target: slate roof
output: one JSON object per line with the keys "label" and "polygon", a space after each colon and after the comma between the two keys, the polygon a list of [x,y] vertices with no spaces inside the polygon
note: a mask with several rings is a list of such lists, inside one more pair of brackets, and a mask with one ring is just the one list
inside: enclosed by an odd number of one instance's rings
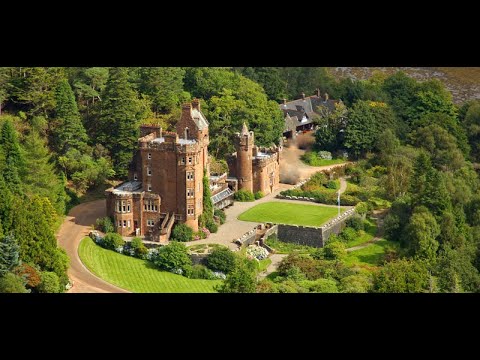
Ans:
{"label": "slate roof", "polygon": [[199,130],[203,130],[204,128],[208,127],[209,123],[208,122],[201,112],[194,108],[193,110],[192,108],[192,117],[196,124]]}

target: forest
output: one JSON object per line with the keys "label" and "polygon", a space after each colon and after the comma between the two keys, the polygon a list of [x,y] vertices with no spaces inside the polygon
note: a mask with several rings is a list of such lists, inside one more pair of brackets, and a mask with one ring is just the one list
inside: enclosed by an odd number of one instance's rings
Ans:
{"label": "forest", "polygon": [[254,131],[258,145],[278,143],[284,128],[283,115],[277,104],[285,98],[291,100],[318,90],[343,101],[334,112],[317,119],[316,150],[346,151],[351,159],[359,160],[357,171],[360,185],[369,177],[361,175],[373,168],[379,169],[382,192],[376,195],[392,201],[391,211],[385,220],[386,237],[401,244],[401,250],[393,261],[376,275],[373,285],[378,291],[399,292],[397,276],[407,276],[409,269],[419,276],[417,291],[448,292],[459,291],[478,292],[480,288],[480,203],[478,169],[480,158],[480,101],[470,101],[457,105],[440,81],[434,80],[419,82],[399,72],[390,76],[377,72],[368,80],[335,79],[322,67],[237,67],[233,68],[179,67],[0,67],[0,199],[0,292],[63,292],[68,284],[68,257],[56,244],[55,233],[66,213],[89,191],[104,186],[106,181],[125,179],[142,123],[156,123],[171,131],[180,114],[180,104],[195,97],[200,99],[203,111],[210,123],[210,155],[222,160],[233,151],[231,138],[244,121]]}

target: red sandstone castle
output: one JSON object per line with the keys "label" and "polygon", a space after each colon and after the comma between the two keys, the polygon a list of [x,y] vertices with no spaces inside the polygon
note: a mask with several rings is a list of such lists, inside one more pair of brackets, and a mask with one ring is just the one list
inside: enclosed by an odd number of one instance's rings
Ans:
{"label": "red sandstone castle", "polygon": [[233,190],[244,189],[254,192],[259,191],[268,194],[277,188],[279,183],[279,157],[278,148],[260,149],[254,145],[254,135],[244,125],[241,133],[237,133],[235,140],[236,153],[229,159],[230,178],[226,173],[210,176],[208,150],[209,139],[208,122],[201,111],[198,98],[191,102],[183,105],[181,119],[176,123],[176,132],[164,132],[160,126],[152,125],[144,125],[140,127],[141,136],[138,140],[138,148],[129,170],[129,181],[106,191],[107,201],[107,215],[113,217],[116,231],[123,236],[144,236],[156,241],[164,242],[168,240],[173,224],[179,222],[184,223],[191,227],[194,231],[198,231],[198,221],[203,209],[203,184],[204,170],[208,178],[214,207],[221,209],[233,203]]}

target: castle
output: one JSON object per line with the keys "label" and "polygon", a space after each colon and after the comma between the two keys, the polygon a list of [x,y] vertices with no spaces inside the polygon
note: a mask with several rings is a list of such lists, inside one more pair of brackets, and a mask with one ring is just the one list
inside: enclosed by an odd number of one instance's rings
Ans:
{"label": "castle", "polygon": [[236,133],[234,140],[236,152],[229,157],[228,162],[230,177],[237,180],[238,190],[246,190],[254,193],[261,192],[265,195],[269,194],[278,188],[280,177],[279,161],[280,153],[278,147],[264,148],[260,148],[254,145],[254,132],[249,130],[244,122],[241,133]]}
{"label": "castle", "polygon": [[211,198],[215,208],[220,209],[232,204],[234,191],[244,189],[254,192],[261,191],[267,195],[279,186],[279,157],[278,148],[274,148],[259,150],[254,144],[254,135],[244,125],[241,133],[237,133],[235,139],[236,153],[229,159],[230,177],[226,173],[210,176],[208,151],[209,139],[208,122],[201,111],[199,100],[195,99],[190,103],[182,104],[182,116],[176,125],[176,132],[166,132],[158,125],[141,125],[140,130],[141,136],[138,140],[138,147],[129,170],[128,181],[106,191],[107,203],[107,215],[113,218],[116,231],[123,236],[144,236],[154,241],[164,242],[168,240],[172,228],[175,223],[184,223],[197,232],[199,227],[199,218],[203,211],[203,177],[207,176],[212,194]]}

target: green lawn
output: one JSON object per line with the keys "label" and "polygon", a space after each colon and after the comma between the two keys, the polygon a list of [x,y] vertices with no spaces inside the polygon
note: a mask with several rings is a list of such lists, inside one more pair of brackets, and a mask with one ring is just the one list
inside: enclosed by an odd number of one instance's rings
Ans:
{"label": "green lawn", "polygon": [[398,243],[382,239],[362,249],[357,250],[349,253],[344,260],[345,263],[349,265],[359,265],[378,266],[382,263],[384,256],[385,249],[388,247],[398,247]]}
{"label": "green lawn", "polygon": [[266,270],[271,263],[272,262],[270,258],[268,258],[258,261],[257,266],[258,272],[262,272]]}
{"label": "green lawn", "polygon": [[304,245],[301,245],[293,243],[289,243],[281,241],[275,236],[271,236],[266,240],[266,244],[274,249],[275,249],[276,253],[281,254],[288,254],[293,253],[304,254],[308,254],[316,250],[317,248],[312,247]]}
{"label": "green lawn", "polygon": [[[301,225],[310,226],[320,226],[338,214],[338,209],[335,207],[331,207],[299,204],[288,202],[267,202],[256,206],[239,215],[238,219],[243,221],[262,222],[269,222],[281,224]],[[347,209],[343,208],[342,207],[342,213]]]}
{"label": "green lawn", "polygon": [[92,239],[86,237],[81,242],[79,248],[79,256],[86,267],[96,275],[108,282],[133,292],[142,293],[204,293],[215,292],[213,289],[214,285],[220,284],[220,280],[211,280],[189,279],[185,277],[167,272],[157,270],[152,264],[147,261],[120,254],[110,250],[104,249],[94,243]]}
{"label": "green lawn", "polygon": [[364,225],[365,223],[365,232],[354,240],[346,243],[346,248],[349,248],[357,246],[365,243],[372,240],[375,236],[377,231],[377,226],[374,221],[367,219],[366,219]]}

